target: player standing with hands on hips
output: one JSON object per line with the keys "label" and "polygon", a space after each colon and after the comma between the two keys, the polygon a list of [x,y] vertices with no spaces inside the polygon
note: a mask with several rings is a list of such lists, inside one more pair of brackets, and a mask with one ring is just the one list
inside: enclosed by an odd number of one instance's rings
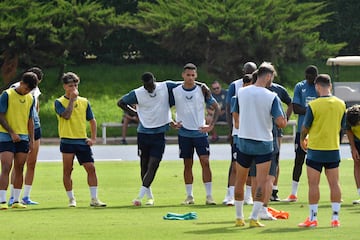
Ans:
{"label": "player standing with hands on hips", "polygon": [[[193,63],[188,63],[183,68],[182,76],[184,80],[183,84],[173,89],[174,98],[176,110],[176,122],[172,125],[178,130],[178,141],[180,153],[180,158],[183,158],[184,166],[184,179],[187,197],[182,204],[194,204],[193,189],[193,171],[192,173],[194,149],[195,149],[199,157],[202,170],[202,178],[206,192],[206,205],[216,205],[216,203],[213,199],[212,194],[212,175],[210,167],[209,158],[210,150],[209,152],[208,132],[212,130],[218,118],[220,109],[218,104],[209,91],[204,93],[202,87],[197,85],[196,81],[197,75],[197,68]],[[209,124],[205,124],[205,103],[212,106],[214,109],[214,115]]]}

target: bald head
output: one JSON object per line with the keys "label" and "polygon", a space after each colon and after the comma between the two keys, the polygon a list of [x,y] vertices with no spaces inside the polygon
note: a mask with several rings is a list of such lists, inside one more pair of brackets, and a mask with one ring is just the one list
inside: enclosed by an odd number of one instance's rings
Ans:
{"label": "bald head", "polygon": [[257,69],[257,65],[253,62],[246,62],[243,67],[244,73],[247,74],[251,74]]}

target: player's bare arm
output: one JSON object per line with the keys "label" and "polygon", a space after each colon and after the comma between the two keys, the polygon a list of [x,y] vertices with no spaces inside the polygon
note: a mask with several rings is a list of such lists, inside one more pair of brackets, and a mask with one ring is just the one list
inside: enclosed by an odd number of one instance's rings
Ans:
{"label": "player's bare arm", "polygon": [[120,107],[122,109],[131,116],[133,117],[138,115],[137,114],[136,108],[135,110],[131,105],[124,102],[123,99],[120,99],[117,103],[118,107]]}
{"label": "player's bare arm", "polygon": [[69,120],[72,114],[75,100],[74,98],[70,98],[69,100],[69,104],[68,105],[65,109],[63,113],[61,114],[61,118],[62,117],[67,120]]}
{"label": "player's bare arm", "polygon": [[287,118],[284,116],[280,116],[275,119],[275,123],[278,128],[285,128],[287,124]]}
{"label": "player's bare arm", "polygon": [[169,124],[171,127],[177,130],[181,128],[182,126],[182,122],[181,121],[179,122],[171,121]]}
{"label": "player's bare arm", "polygon": [[215,124],[216,123],[220,113],[220,109],[219,105],[216,101],[211,104],[213,105],[211,105],[214,110],[213,117],[211,118],[211,122],[208,124],[206,124],[199,129],[201,132],[206,133],[204,132],[209,132],[214,128]]}
{"label": "player's bare arm", "polygon": [[19,142],[21,140],[19,135],[15,133],[8,123],[5,118],[5,113],[0,113],[0,123],[6,130],[10,135],[12,139],[13,142]]}
{"label": "player's bare arm", "polygon": [[302,129],[300,135],[300,143],[301,147],[305,152],[307,149],[307,137],[309,130],[309,129],[303,126],[302,125]]}
{"label": "player's bare arm", "polygon": [[304,115],[305,115],[306,111],[306,107],[304,107],[298,104],[294,103],[293,104],[293,110],[295,114]]}
{"label": "player's bare arm", "polygon": [[28,129],[29,145],[29,151],[30,153],[33,149],[35,140],[34,137],[34,122],[33,118],[29,118],[28,123]]}
{"label": "player's bare arm", "polygon": [[94,118],[89,121],[90,126],[91,138],[87,138],[86,141],[86,143],[90,146],[94,145],[96,143],[97,127],[97,123],[95,118]]}
{"label": "player's bare arm", "polygon": [[352,157],[354,161],[360,161],[360,156],[355,145],[354,135],[352,131],[351,130],[347,130],[346,132],[348,139],[351,151]]}

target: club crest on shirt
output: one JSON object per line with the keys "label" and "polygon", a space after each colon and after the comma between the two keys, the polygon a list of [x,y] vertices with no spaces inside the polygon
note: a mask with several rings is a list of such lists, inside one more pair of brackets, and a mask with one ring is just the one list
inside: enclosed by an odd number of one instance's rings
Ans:
{"label": "club crest on shirt", "polygon": [[19,99],[20,103],[25,103],[27,101],[24,99],[20,99],[20,101]]}

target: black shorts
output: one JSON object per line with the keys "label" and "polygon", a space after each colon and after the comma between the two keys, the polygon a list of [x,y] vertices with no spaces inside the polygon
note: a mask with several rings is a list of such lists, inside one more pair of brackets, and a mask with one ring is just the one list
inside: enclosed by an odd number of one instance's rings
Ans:
{"label": "black shorts", "polygon": [[146,158],[153,157],[157,158],[161,160],[165,149],[165,133],[149,134],[141,133],[137,133],[138,152],[138,156]]}
{"label": "black shorts", "polygon": [[[276,177],[277,167],[278,167],[277,154],[272,154],[271,161],[271,163],[269,171],[269,175],[272,176]],[[249,172],[249,176],[255,177],[256,175],[256,165],[254,161],[253,161],[250,168]]]}
{"label": "black shorts", "polygon": [[39,128],[35,128],[34,133],[34,137],[35,141],[40,139],[42,136],[42,131],[40,127]]}
{"label": "black shorts", "polygon": [[272,153],[265,154],[259,155],[250,155],[243,153],[240,150],[237,155],[237,161],[242,167],[246,168],[250,168],[252,162],[256,162],[254,163],[257,164],[263,163],[269,161],[271,161],[272,155]]}
{"label": "black shorts", "polygon": [[338,168],[340,163],[340,161],[332,162],[320,162],[314,161],[307,159],[306,160],[306,165],[320,172],[321,173],[323,168],[328,169]]}
{"label": "black shorts", "polygon": [[203,137],[191,138],[190,137],[178,136],[178,141],[180,153],[180,158],[193,158],[194,151],[194,147],[196,151],[198,156],[208,155],[210,154],[208,138],[207,136]]}
{"label": "black shorts", "polygon": [[76,144],[60,143],[60,152],[64,153],[68,153],[75,154],[76,158],[77,158],[80,165],[84,164],[82,163],[94,162],[93,154],[90,145]]}
{"label": "black shorts", "polygon": [[21,140],[23,141],[17,142],[15,143],[11,141],[5,142],[0,142],[0,152],[8,152],[17,153],[21,152],[22,153],[28,153],[29,149],[29,142],[27,141]]}

